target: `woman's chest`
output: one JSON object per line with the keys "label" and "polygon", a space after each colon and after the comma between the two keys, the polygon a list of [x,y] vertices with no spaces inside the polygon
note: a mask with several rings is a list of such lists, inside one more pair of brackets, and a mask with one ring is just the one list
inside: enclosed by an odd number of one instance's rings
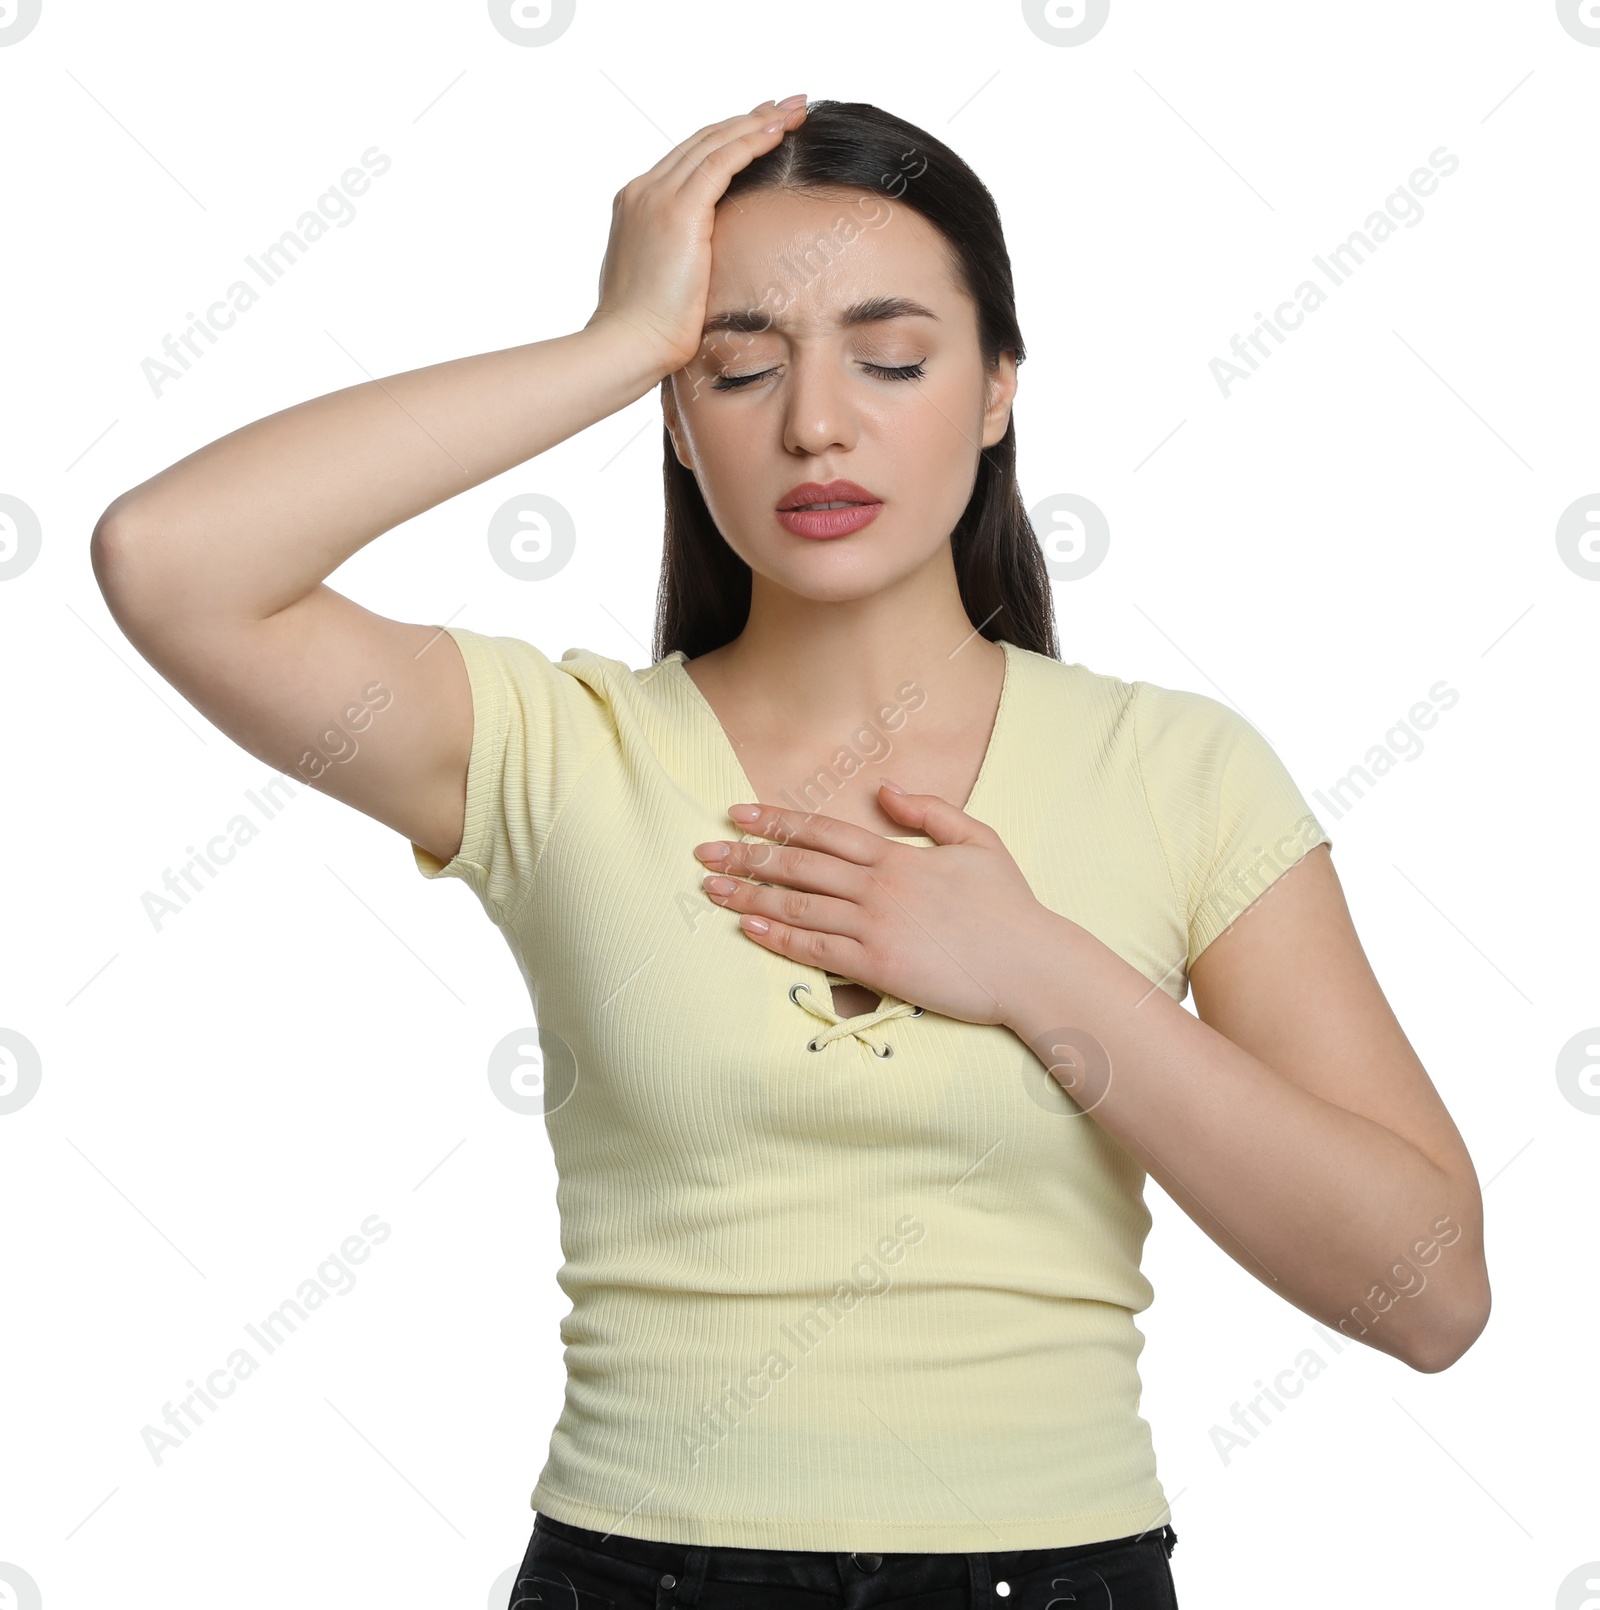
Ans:
{"label": "woman's chest", "polygon": [[915,742],[875,746],[868,756],[843,745],[819,764],[815,751],[786,746],[774,737],[742,742],[736,752],[754,803],[825,815],[889,838],[919,837],[912,829],[882,809],[881,785],[887,778],[909,793],[927,793],[960,806],[970,800],[984,764],[982,735],[956,735],[940,740],[929,736]]}
{"label": "woman's chest", "polygon": [[[532,895],[507,934],[519,952],[540,1021],[565,1035],[582,1031],[614,1062],[704,1064],[711,1059],[789,1068],[815,1082],[823,1063],[853,1066],[858,1050],[881,1069],[896,1065],[874,1054],[870,1040],[833,1036],[818,1055],[807,1047],[825,1023],[813,1008],[820,1002],[843,1020],[871,1014],[880,1003],[871,979],[779,955],[743,932],[736,913],[712,902],[703,888],[704,868],[692,848],[711,837],[759,843],[689,795],[660,793],[633,811],[621,779],[616,786],[596,789],[590,810],[571,812],[546,847]],[[1180,998],[1187,932],[1160,849],[1145,855],[1122,834],[1110,855],[1086,813],[1068,813],[1067,825],[1034,811],[996,827],[1040,903],[1072,920]],[[885,1020],[865,1032],[895,1045],[894,1056],[973,1057],[983,1039],[946,1040],[932,1031],[946,1020],[932,1015]],[[938,855],[938,847],[924,838],[912,853]],[[783,886],[778,874],[758,880]]]}

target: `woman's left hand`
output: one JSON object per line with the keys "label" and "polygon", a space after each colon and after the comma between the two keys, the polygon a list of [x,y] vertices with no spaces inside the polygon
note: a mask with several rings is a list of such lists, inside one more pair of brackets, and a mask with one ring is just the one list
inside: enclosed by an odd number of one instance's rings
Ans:
{"label": "woman's left hand", "polygon": [[[711,900],[741,914],[741,928],[754,942],[794,961],[841,975],[871,989],[956,1019],[983,1025],[1005,1023],[1014,1006],[1007,994],[1026,973],[1058,918],[1041,905],[995,830],[937,795],[898,793],[884,784],[878,798],[886,813],[936,842],[931,846],[909,845],[827,815],[760,806],[742,828],[771,842],[709,841],[694,852],[710,870],[705,882]],[[736,882],[731,892],[719,893],[708,886],[718,875]],[[752,921],[766,921],[765,931],[753,931]],[[707,852],[725,848],[722,859]]]}

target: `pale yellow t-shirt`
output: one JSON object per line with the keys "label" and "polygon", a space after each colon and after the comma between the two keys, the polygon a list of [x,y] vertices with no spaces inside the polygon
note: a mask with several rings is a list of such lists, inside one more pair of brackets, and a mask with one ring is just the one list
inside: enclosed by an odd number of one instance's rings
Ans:
{"label": "pale yellow t-shirt", "polygon": [[[584,1528],[681,1543],[779,1549],[992,1552],[1090,1543],[1158,1527],[1169,1515],[1140,1401],[1138,1315],[1154,1296],[1139,1263],[1149,1223],[1142,1166],[1070,1098],[1010,1029],[968,1024],[885,997],[877,1011],[834,1023],[828,974],[765,951],[704,895],[693,845],[715,837],[750,839],[724,813],[753,794],[731,743],[676,652],[643,670],[580,648],[553,662],[529,642],[450,628],[471,676],[474,718],[463,845],[449,864],[412,845],[421,873],[466,881],[511,945],[536,1013],[561,1228],[566,1394],[530,1507]],[[1280,874],[1327,836],[1267,741],[1237,713],[1207,695],[1114,678],[1003,642],[1007,667],[997,721],[968,809],[999,833],[1037,895],[1182,1001],[1192,960]],[[926,700],[912,680],[845,742],[824,773],[768,804],[823,810],[840,777],[879,760]]]}

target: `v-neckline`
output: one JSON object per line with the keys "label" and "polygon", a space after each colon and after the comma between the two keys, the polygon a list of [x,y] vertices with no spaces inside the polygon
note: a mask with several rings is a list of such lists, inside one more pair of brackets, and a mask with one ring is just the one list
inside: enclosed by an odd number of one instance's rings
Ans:
{"label": "v-neckline", "polygon": [[[1004,653],[1002,686],[994,720],[976,778],[961,809],[969,815],[980,802],[991,775],[996,768],[996,758],[1005,730],[1007,712],[1015,688],[1017,647],[1004,639],[995,639]],[[745,791],[743,798],[753,803],[774,803],[761,800],[739,760],[738,751],[716,713],[686,668],[687,653],[678,648],[665,657],[664,663],[674,666],[691,699],[719,741],[724,757]],[[894,842],[909,843],[934,843],[929,835],[880,835]]]}

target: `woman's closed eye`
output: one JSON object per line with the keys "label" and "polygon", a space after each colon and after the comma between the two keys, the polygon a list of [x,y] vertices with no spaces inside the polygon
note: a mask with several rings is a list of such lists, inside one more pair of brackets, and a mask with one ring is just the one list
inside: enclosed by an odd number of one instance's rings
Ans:
{"label": "woman's closed eye", "polygon": [[[925,372],[925,360],[914,364],[892,367],[863,362],[862,367],[875,377],[887,380],[914,380],[922,378]],[[777,372],[775,368],[743,376],[722,375],[713,382],[713,389],[737,389]]]}

